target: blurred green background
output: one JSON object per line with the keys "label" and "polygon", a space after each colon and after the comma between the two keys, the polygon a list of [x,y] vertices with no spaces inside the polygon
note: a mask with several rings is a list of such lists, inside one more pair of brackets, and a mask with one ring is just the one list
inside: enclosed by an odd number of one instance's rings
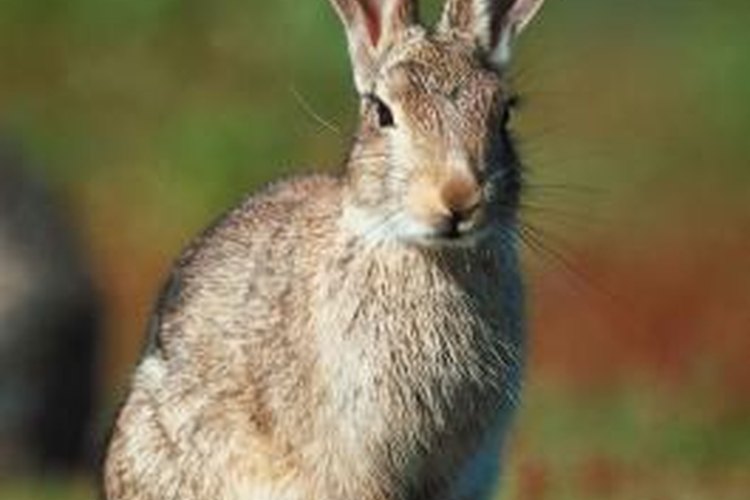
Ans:
{"label": "blurred green background", "polygon": [[[530,298],[532,360],[524,400],[507,464],[502,499],[745,499],[750,489],[750,145],[750,29],[750,4],[744,1],[654,0],[550,0],[519,46],[513,78],[526,104],[515,125],[528,168],[529,186],[524,217],[540,238],[525,248]],[[84,243],[106,310],[99,388],[107,408],[117,402],[139,350],[149,309],[170,262],[190,237],[260,183],[295,172],[331,169],[341,162],[354,121],[356,106],[341,29],[325,0],[258,2],[238,0],[0,0],[0,132],[22,144],[34,170],[66,201]],[[0,499],[91,499],[90,481],[83,475],[75,478],[2,480]],[[425,2],[426,15],[434,18],[439,2]],[[340,134],[321,124],[315,114],[338,126]]]}

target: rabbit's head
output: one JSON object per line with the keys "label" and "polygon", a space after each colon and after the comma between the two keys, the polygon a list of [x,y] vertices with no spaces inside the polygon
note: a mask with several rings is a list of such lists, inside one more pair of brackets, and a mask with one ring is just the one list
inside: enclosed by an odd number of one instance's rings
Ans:
{"label": "rabbit's head", "polygon": [[470,243],[513,220],[521,186],[519,167],[507,127],[514,100],[505,75],[512,43],[542,4],[544,0],[448,0],[440,21],[433,30],[419,25],[416,0],[330,0],[345,25],[356,87],[361,98],[360,126],[348,163],[344,224],[372,242],[399,241],[430,245]]}

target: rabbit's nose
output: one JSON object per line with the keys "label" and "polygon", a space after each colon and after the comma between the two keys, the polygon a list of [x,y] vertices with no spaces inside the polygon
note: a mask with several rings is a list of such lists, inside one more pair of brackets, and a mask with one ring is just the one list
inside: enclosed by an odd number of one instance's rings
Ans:
{"label": "rabbit's nose", "polygon": [[456,226],[472,217],[479,207],[481,202],[481,189],[476,179],[469,175],[453,175],[440,187],[440,198],[450,217]]}

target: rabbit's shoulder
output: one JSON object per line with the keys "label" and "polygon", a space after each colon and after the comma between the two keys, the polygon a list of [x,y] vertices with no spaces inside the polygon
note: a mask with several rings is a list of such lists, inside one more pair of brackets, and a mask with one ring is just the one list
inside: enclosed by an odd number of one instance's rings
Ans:
{"label": "rabbit's shoulder", "polygon": [[304,242],[299,240],[308,238],[304,230],[313,225],[327,223],[339,209],[340,181],[334,177],[321,175],[295,177],[269,184],[257,192],[249,194],[235,207],[220,217],[189,244],[175,264],[174,269],[182,274],[193,276],[197,279],[206,279],[205,273],[210,269],[242,264],[243,269],[261,254],[278,250],[295,251],[284,246],[296,239],[294,247],[300,247]]}
{"label": "rabbit's shoulder", "polygon": [[246,195],[242,201],[205,230],[188,248],[182,258],[192,258],[212,247],[221,246],[225,243],[238,243],[249,249],[277,239],[280,235],[279,228],[308,224],[309,220],[319,216],[325,217],[331,210],[336,208],[339,202],[340,180],[336,177],[325,175],[308,175],[292,177],[271,183],[256,192]]}
{"label": "rabbit's shoulder", "polygon": [[213,324],[225,329],[242,315],[242,321],[248,323],[248,311],[262,312],[263,318],[253,318],[261,322],[272,321],[289,294],[304,284],[305,265],[310,263],[308,257],[335,229],[335,220],[340,209],[340,182],[332,176],[313,175],[295,177],[268,185],[258,192],[247,196],[240,204],[220,218],[189,245],[173,267],[164,285],[149,325],[147,352],[162,348],[165,340],[212,329]]}

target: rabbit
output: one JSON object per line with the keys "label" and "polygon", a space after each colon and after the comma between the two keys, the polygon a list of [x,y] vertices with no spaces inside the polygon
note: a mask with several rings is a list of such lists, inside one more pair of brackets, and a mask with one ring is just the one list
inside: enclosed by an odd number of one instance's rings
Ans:
{"label": "rabbit", "polygon": [[416,0],[330,0],[345,28],[360,105],[360,124],[341,174],[303,176],[272,184],[248,198],[193,242],[176,263],[151,321],[148,348],[133,377],[132,386],[115,422],[104,465],[104,493],[109,500],[310,500],[480,499],[492,495],[500,467],[500,449],[518,400],[524,361],[524,296],[516,240],[516,212],[522,188],[521,167],[507,127],[514,98],[506,75],[513,42],[541,6],[542,0],[448,0],[438,25],[432,30],[420,25]]}

